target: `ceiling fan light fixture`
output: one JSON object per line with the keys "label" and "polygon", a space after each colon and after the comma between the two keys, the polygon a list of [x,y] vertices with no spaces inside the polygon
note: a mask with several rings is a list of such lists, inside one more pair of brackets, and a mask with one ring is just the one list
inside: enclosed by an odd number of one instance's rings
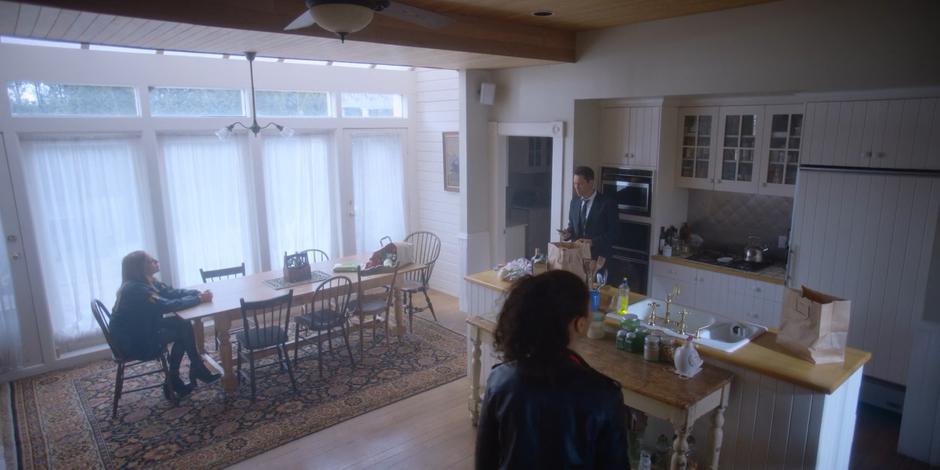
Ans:
{"label": "ceiling fan light fixture", "polygon": [[343,37],[348,34],[357,32],[369,25],[373,18],[374,10],[362,5],[343,3],[328,3],[310,6],[310,10],[317,24],[328,31],[338,34]]}

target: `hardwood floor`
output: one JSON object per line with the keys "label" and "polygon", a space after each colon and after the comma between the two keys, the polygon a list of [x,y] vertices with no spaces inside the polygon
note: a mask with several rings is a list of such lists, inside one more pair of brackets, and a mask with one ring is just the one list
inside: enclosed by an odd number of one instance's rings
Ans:
{"label": "hardwood floor", "polygon": [[[428,468],[473,469],[473,449],[475,441],[475,428],[471,425],[467,408],[469,381],[464,378],[349,420],[244,461],[232,467],[238,469],[251,469],[263,467],[283,469],[313,468],[320,469],[360,469],[371,468],[394,469]],[[457,298],[432,291],[431,296],[439,322],[442,326],[462,334],[466,333],[465,314],[459,311]],[[426,311],[417,315],[430,321],[431,314]],[[424,306],[424,298],[416,299],[417,305]]]}

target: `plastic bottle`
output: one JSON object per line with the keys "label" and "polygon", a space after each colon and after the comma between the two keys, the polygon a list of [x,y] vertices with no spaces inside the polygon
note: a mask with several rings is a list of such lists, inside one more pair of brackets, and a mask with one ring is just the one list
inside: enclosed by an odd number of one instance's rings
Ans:
{"label": "plastic bottle", "polygon": [[625,275],[622,282],[619,287],[618,298],[618,315],[626,315],[628,311],[630,289],[629,287],[628,278]]}
{"label": "plastic bottle", "polygon": [[652,466],[651,461],[651,457],[647,451],[644,450],[640,452],[640,458],[638,466],[638,470],[651,470]]}
{"label": "plastic bottle", "polygon": [[603,313],[599,311],[599,305],[600,295],[597,289],[591,289],[591,312],[592,318],[587,331],[587,337],[591,339],[600,339],[604,337],[603,321],[604,317]]}

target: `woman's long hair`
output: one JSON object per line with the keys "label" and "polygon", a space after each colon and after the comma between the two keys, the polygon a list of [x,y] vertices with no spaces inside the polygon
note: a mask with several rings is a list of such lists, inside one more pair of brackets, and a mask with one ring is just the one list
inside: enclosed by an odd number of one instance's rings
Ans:
{"label": "woman's long hair", "polygon": [[120,303],[122,291],[127,283],[131,281],[136,281],[150,284],[154,280],[148,273],[148,266],[150,257],[145,251],[139,250],[130,253],[125,256],[122,261],[122,283],[117,292],[116,298],[115,307]]}
{"label": "woman's long hair", "polygon": [[569,342],[569,327],[571,322],[588,314],[589,293],[586,284],[577,276],[567,271],[553,270],[539,275],[522,278],[512,288],[502,307],[494,336],[494,348],[502,354],[504,360],[537,366],[550,365],[564,358]]}

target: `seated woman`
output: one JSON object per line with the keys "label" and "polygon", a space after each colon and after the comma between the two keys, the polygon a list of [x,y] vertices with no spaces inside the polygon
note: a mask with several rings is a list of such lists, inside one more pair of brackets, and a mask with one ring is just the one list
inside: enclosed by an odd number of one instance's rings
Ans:
{"label": "seated woman", "polygon": [[[142,359],[155,357],[163,346],[173,342],[169,360],[171,386],[179,396],[188,395],[196,385],[197,379],[209,384],[221,378],[219,374],[213,374],[203,363],[197,349],[191,324],[187,321],[175,316],[164,318],[163,314],[170,313],[212,300],[212,292],[206,291],[175,289],[155,279],[153,275],[159,271],[159,262],[143,251],[136,251],[124,256],[122,263],[122,274],[123,282],[117,293],[117,298],[112,313],[111,330],[114,341],[122,353],[132,358]],[[186,384],[180,379],[179,372],[184,352],[190,358],[190,384]]]}
{"label": "seated woman", "polygon": [[620,385],[589,366],[579,355],[568,348],[574,335],[584,334],[589,323],[588,314],[589,293],[584,281],[567,271],[553,270],[536,276],[523,278],[513,287],[503,305],[494,336],[494,345],[505,361],[492,370],[488,379],[480,416],[475,456],[477,469],[546,468],[629,468],[624,404]]}

